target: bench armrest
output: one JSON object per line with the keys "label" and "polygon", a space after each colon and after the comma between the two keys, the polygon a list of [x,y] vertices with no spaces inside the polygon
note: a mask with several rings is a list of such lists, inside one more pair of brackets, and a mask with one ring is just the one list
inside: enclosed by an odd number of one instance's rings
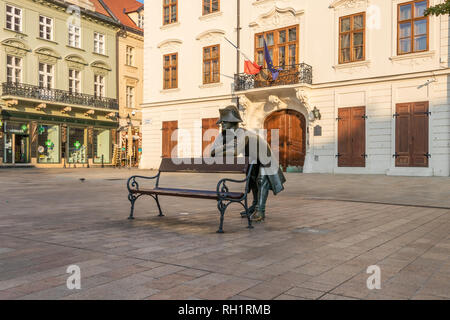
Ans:
{"label": "bench armrest", "polygon": [[139,184],[137,180],[138,179],[152,180],[156,179],[156,188],[158,185],[161,172],[158,172],[158,174],[152,177],[140,176],[133,176],[128,179],[127,183],[127,187],[129,192],[139,190]]}
{"label": "bench armrest", "polygon": [[[245,188],[244,195],[242,199],[239,200],[244,200],[247,195],[248,191],[248,184],[249,180],[247,176],[246,178],[242,180],[238,180],[225,178],[220,180],[218,183],[216,191],[220,200],[232,200],[224,195],[229,192],[229,187],[225,184],[228,182],[239,184],[240,183],[246,183]],[[236,199],[233,200],[234,202]]]}

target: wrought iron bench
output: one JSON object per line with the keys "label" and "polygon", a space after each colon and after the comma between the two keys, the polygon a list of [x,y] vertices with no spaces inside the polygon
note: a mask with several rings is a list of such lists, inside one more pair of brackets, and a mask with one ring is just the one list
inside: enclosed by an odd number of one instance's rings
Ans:
{"label": "wrought iron bench", "polygon": [[[173,160],[169,158],[163,158],[157,175],[152,177],[138,176],[131,176],[126,184],[129,192],[128,198],[131,203],[131,210],[129,219],[134,219],[134,206],[137,199],[144,195],[151,196],[156,202],[159,212],[160,217],[164,217],[159,201],[159,196],[184,197],[217,201],[220,217],[220,223],[217,233],[223,233],[223,225],[225,212],[229,205],[233,203],[238,203],[242,205],[247,213],[248,225],[249,230],[253,228],[248,209],[247,194],[248,196],[250,175],[254,165],[249,162],[248,158],[234,159],[234,164],[225,164],[225,158],[222,164],[208,164],[212,162],[207,159],[176,159],[182,164],[175,164]],[[245,174],[245,179],[241,180],[227,179],[229,178],[222,179],[218,182],[216,190],[200,190],[169,188],[165,188],[159,187],[161,173],[176,173],[179,172],[204,173],[222,173]],[[245,189],[241,192],[231,192],[226,184],[229,182],[239,184],[245,184]],[[156,180],[155,188],[140,188],[140,179],[147,180]]]}

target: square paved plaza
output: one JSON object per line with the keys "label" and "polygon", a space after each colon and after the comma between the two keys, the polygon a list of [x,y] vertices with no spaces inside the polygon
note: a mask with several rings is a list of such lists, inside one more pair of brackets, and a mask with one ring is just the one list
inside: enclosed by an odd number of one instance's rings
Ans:
{"label": "square paved plaza", "polygon": [[[127,199],[126,178],[133,174],[152,175],[150,171],[120,169],[2,169],[0,176],[0,299],[351,299],[450,299],[450,178],[426,178],[348,175],[287,174],[286,190],[277,196],[269,196],[266,222],[257,224],[253,230],[246,229],[246,221],[240,218],[238,205],[230,207],[225,216],[225,234],[216,234],[219,219],[217,204],[213,201],[178,198],[161,198],[161,204],[166,217],[157,217],[157,206],[151,198],[142,198],[137,201],[134,221],[127,220],[130,206]],[[219,175],[166,174],[160,179],[163,186],[214,189]],[[81,289],[69,290],[66,283],[69,276],[66,269],[72,265],[79,265],[81,273]],[[379,266],[381,273],[381,289],[368,290],[368,266]]]}

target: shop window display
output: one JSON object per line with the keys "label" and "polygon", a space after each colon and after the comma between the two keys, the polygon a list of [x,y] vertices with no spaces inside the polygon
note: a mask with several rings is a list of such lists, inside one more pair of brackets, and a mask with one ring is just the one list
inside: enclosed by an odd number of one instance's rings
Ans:
{"label": "shop window display", "polygon": [[38,127],[38,163],[60,163],[60,129],[59,125],[48,125],[40,124]]}
{"label": "shop window display", "polygon": [[74,128],[69,128],[68,139],[69,144],[68,149],[69,153],[68,158],[68,163],[83,163],[81,164],[87,163],[87,140],[86,129],[82,128]]}
{"label": "shop window display", "polygon": [[94,132],[94,163],[102,163],[102,155],[103,157],[103,163],[111,163],[111,137],[110,130],[102,129],[95,129]]}

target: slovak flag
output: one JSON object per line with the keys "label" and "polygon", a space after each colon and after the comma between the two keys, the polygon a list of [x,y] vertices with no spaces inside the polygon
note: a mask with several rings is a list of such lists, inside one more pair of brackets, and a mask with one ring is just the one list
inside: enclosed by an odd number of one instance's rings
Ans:
{"label": "slovak flag", "polygon": [[249,60],[246,60],[244,64],[244,73],[251,75],[254,75],[259,74],[262,68],[262,66],[261,66],[256,63]]}

